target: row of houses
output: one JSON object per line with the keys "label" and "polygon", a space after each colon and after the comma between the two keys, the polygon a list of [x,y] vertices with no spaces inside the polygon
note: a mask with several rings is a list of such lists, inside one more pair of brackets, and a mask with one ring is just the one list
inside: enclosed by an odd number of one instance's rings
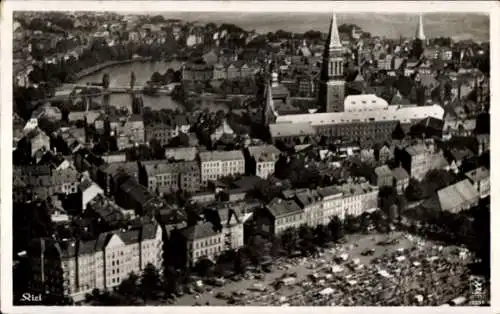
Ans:
{"label": "row of houses", "polygon": [[320,225],[327,225],[335,215],[343,220],[347,216],[358,216],[365,212],[378,209],[378,187],[374,186],[362,179],[357,181],[353,181],[340,185],[319,188],[315,190],[303,189],[292,191],[284,191],[282,197],[276,198],[269,203],[260,211],[254,213],[256,224],[261,232],[278,235],[288,228],[297,228],[304,224],[313,227]]}

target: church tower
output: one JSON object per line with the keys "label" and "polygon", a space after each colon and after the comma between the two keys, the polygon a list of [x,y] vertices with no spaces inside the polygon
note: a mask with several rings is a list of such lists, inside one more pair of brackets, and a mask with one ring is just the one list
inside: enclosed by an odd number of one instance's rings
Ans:
{"label": "church tower", "polygon": [[344,108],[345,81],[344,72],[344,48],[341,43],[337,25],[335,12],[332,17],[328,36],[324,51],[322,67],[320,77],[318,99],[319,110],[322,112],[341,112]]}
{"label": "church tower", "polygon": [[415,38],[413,42],[413,46],[412,53],[413,57],[417,59],[420,59],[424,51],[426,38],[424,33],[423,22],[423,18],[421,13],[419,16],[419,20],[418,25],[416,31]]}
{"label": "church tower", "polygon": [[278,78],[276,73],[272,73],[272,84],[268,84],[266,88],[266,98],[263,113],[263,122],[265,126],[269,126],[271,124],[275,123],[278,114],[274,106],[274,102],[272,92],[272,87],[276,85],[277,83]]}

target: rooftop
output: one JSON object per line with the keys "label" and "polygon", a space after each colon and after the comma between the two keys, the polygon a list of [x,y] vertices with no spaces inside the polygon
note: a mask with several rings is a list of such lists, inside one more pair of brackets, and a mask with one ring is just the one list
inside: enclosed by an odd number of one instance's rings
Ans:
{"label": "rooftop", "polygon": [[219,161],[240,160],[244,160],[244,156],[241,150],[234,150],[232,151],[212,151],[200,152],[199,154],[200,160],[201,162],[214,161]]}
{"label": "rooftop", "polygon": [[276,161],[281,152],[273,145],[262,145],[258,146],[252,146],[248,147],[249,154],[257,161],[259,162],[268,161]]}
{"label": "rooftop", "polygon": [[195,147],[182,147],[178,148],[169,148],[165,149],[165,155],[166,159],[171,159],[175,160],[180,161],[180,160],[191,161],[195,160],[197,155],[198,149]]}
{"label": "rooftop", "polygon": [[278,218],[287,216],[300,213],[304,211],[299,207],[299,205],[293,200],[284,200],[280,198],[274,198],[271,202],[266,205],[266,207],[269,211],[274,217],[274,218]]}
{"label": "rooftop", "polygon": [[488,169],[484,167],[480,167],[478,168],[473,170],[466,173],[465,176],[469,179],[474,182],[479,182],[477,181],[483,180],[490,177],[490,174]]}
{"label": "rooftop", "polygon": [[143,206],[154,198],[145,187],[140,184],[132,178],[130,178],[124,182],[120,187],[121,190],[126,193],[129,194],[130,197]]}
{"label": "rooftop", "polygon": [[185,228],[180,231],[181,233],[186,239],[191,241],[196,240],[203,239],[209,237],[211,237],[217,234],[212,223],[207,222],[203,222],[196,225]]}
{"label": "rooftop", "polygon": [[409,178],[409,175],[405,169],[401,167],[399,167],[392,170],[393,177],[397,180],[404,180]]}
{"label": "rooftop", "polygon": [[429,117],[433,117],[438,119],[442,119],[444,115],[444,109],[438,105],[426,106],[406,106],[392,105],[381,109],[363,108],[357,111],[345,112],[316,113],[310,114],[283,115],[276,118],[276,125],[285,124],[303,125],[318,126],[354,123],[365,122],[363,123],[391,121],[399,121],[404,124],[412,123]]}
{"label": "rooftop", "polygon": [[459,182],[449,186],[442,189],[437,192],[440,204],[442,210],[452,211],[456,208],[460,206],[465,202],[471,202],[477,200],[479,196],[477,191],[470,182],[470,181],[466,179]]}
{"label": "rooftop", "polygon": [[376,167],[375,170],[374,170],[378,177],[379,176],[392,176],[392,172],[390,168],[386,165],[381,165],[383,166]]}
{"label": "rooftop", "polygon": [[148,175],[153,176],[161,174],[174,173],[179,173],[192,172],[198,170],[198,164],[194,161],[179,162],[175,163],[170,163],[165,160],[153,160],[149,161],[144,161],[142,162]]}
{"label": "rooftop", "polygon": [[[289,121],[289,123],[283,123],[273,124],[269,125],[270,132],[272,137],[279,137],[307,135],[314,135],[315,131],[311,124],[307,122],[299,122]],[[287,116],[280,116],[283,117],[289,117]],[[300,116],[299,114],[295,116]]]}

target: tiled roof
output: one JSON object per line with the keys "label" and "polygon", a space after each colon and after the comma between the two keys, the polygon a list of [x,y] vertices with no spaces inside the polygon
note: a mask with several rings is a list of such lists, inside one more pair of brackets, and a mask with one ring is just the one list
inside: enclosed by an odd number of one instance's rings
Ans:
{"label": "tiled roof", "polygon": [[431,160],[431,165],[432,169],[443,169],[448,166],[449,166],[449,164],[446,159],[442,154],[437,154],[439,155],[434,155]]}
{"label": "tiled roof", "polygon": [[252,146],[248,147],[249,154],[257,161],[276,161],[278,158],[281,152],[273,145],[261,145],[259,146]]}
{"label": "tiled roof", "polygon": [[95,240],[91,240],[87,241],[79,241],[78,246],[78,255],[83,255],[92,254],[95,252],[96,248],[97,241]]}
{"label": "tiled roof", "polygon": [[148,223],[143,225],[142,226],[141,239],[144,240],[148,240],[153,239],[156,237],[157,225],[153,223]]}
{"label": "tiled roof", "polygon": [[115,234],[119,236],[122,241],[127,245],[138,243],[140,239],[140,230],[138,229],[132,229],[130,230],[124,231],[120,231],[116,232],[115,230]]}
{"label": "tiled roof", "polygon": [[130,178],[124,182],[120,187],[121,190],[126,193],[133,199],[140,204],[143,205],[154,198],[145,187],[140,184],[132,178]]}
{"label": "tiled roof", "polygon": [[180,231],[183,236],[188,240],[190,241],[202,239],[216,235],[218,233],[214,230],[214,226],[211,223],[207,222],[203,222],[205,223],[200,223],[196,225],[185,228]]}
{"label": "tiled roof", "polygon": [[472,170],[466,173],[465,176],[474,182],[478,182],[479,181],[490,177],[490,175],[489,170],[484,167],[479,167],[479,168]]}
{"label": "tiled roof", "polygon": [[198,152],[198,149],[195,147],[183,147],[179,148],[169,148],[165,149],[165,155],[166,159],[183,160],[187,161],[191,161],[195,160]]}
{"label": "tiled roof", "polygon": [[284,200],[280,198],[276,198],[266,205],[266,207],[269,211],[274,217],[274,218],[278,218],[295,214],[297,214],[304,211],[299,207],[299,205],[293,200]]}
{"label": "tiled roof", "polygon": [[329,186],[327,187],[323,187],[318,189],[318,194],[323,198],[329,197],[330,196],[340,194],[343,192],[334,186]]}
{"label": "tiled roof", "polygon": [[304,208],[310,205],[319,201],[320,197],[319,193],[315,190],[309,190],[307,191],[303,191],[296,194],[297,202],[301,208]]}
{"label": "tiled roof", "polygon": [[241,150],[234,150],[232,151],[212,151],[200,152],[199,155],[201,162],[212,161],[219,161],[240,160],[244,160],[244,156]]}
{"label": "tiled roof", "polygon": [[412,156],[414,156],[424,154],[427,152],[425,145],[421,144],[416,144],[418,145],[413,145],[406,148],[406,152]]}
{"label": "tiled roof", "polygon": [[367,193],[372,192],[378,189],[376,186],[373,186],[366,182],[364,183],[348,183],[337,186],[343,193],[345,196],[354,195],[366,194]]}
{"label": "tiled roof", "polygon": [[404,168],[400,167],[399,167],[392,170],[393,177],[397,180],[403,180],[409,178],[409,176],[407,172]]}
{"label": "tiled roof", "polygon": [[119,162],[115,163],[107,164],[106,165],[102,170],[108,174],[112,175],[116,174],[119,170],[124,170],[126,174],[133,175],[137,175],[138,171],[138,166],[137,162],[133,161],[129,161],[131,162]]}
{"label": "tiled roof", "polygon": [[390,168],[386,165],[381,165],[383,166],[376,167],[375,170],[374,170],[378,177],[379,176],[392,176],[392,172]]}
{"label": "tiled roof", "polygon": [[170,163],[165,160],[153,160],[151,161],[146,161],[142,162],[148,175],[153,176],[161,174],[174,173],[182,173],[196,171],[198,167],[197,163],[193,161],[185,162]]}
{"label": "tiled roof", "polygon": [[467,148],[461,149],[456,148],[452,148],[450,151],[451,157],[452,155],[453,160],[460,161],[474,156],[474,154],[471,150]]}
{"label": "tiled roof", "polygon": [[311,124],[306,122],[300,123],[302,122],[289,121],[292,123],[283,123],[273,124],[269,125],[270,132],[272,137],[300,136],[313,135],[315,134],[315,131]]}
{"label": "tiled roof", "polygon": [[84,191],[91,187],[93,183],[90,179],[86,179],[82,181],[79,185],[79,189],[82,191]]}
{"label": "tiled roof", "polygon": [[437,192],[440,204],[442,210],[452,211],[456,208],[466,202],[472,202],[478,199],[479,197],[477,190],[472,185],[469,180],[465,179],[455,184],[449,186],[442,189]]}

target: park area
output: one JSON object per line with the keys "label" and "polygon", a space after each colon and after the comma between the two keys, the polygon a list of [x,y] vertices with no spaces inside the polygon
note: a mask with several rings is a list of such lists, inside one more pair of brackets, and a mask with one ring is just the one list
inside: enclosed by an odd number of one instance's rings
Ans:
{"label": "park area", "polygon": [[[474,259],[467,249],[451,246],[445,246],[400,232],[392,232],[387,234],[355,234],[346,236],[344,243],[335,245],[322,250],[316,257],[300,257],[281,259],[274,262],[272,267],[266,271],[259,268],[248,270],[243,277],[234,279],[221,279],[209,285],[201,279],[194,282],[193,286],[168,303],[181,306],[197,305],[314,306],[392,306],[415,305],[428,306],[451,305],[477,305],[489,302],[489,287],[482,279],[471,274],[468,266]],[[473,290],[473,286],[483,288]]]}

